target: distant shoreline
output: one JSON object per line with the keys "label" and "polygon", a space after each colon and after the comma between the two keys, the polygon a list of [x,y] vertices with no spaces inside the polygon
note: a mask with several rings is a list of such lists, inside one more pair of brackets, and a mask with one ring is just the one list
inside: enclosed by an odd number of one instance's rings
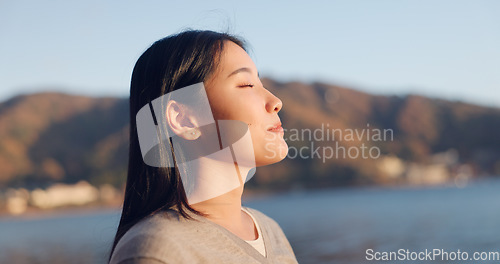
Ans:
{"label": "distant shoreline", "polygon": [[14,214],[10,214],[4,211],[0,212],[0,222],[4,221],[17,220],[32,220],[45,219],[63,216],[78,215],[84,215],[90,213],[104,212],[109,211],[109,212],[113,211],[120,212],[121,208],[121,205],[88,205],[86,206],[77,206],[57,208],[46,210],[48,209],[31,208],[27,209],[24,213],[16,215]]}
{"label": "distant shoreline", "polygon": [[[0,211],[0,222],[7,221],[25,221],[63,217],[67,216],[86,215],[90,213],[112,212],[121,213],[123,199],[119,199],[112,204],[100,204],[94,203],[81,206],[71,206],[59,207],[48,209],[42,209],[34,207],[28,207],[24,213],[20,214],[11,214],[6,211]],[[300,188],[286,191],[275,191],[252,189],[245,190],[242,197],[242,201],[243,205],[262,199],[277,195],[281,195],[287,193],[299,193],[311,191],[325,191],[325,189],[333,190],[338,188],[312,189],[304,189]],[[375,186],[365,186],[360,188],[366,190],[376,188],[376,189],[397,190],[434,189],[432,188],[464,188],[454,185],[451,181],[444,184],[434,185],[397,185]],[[486,184],[490,181],[495,181],[500,180],[500,176],[495,177],[484,177],[472,179],[467,185]],[[355,188],[356,189],[360,189],[359,185],[358,187],[352,187],[347,189]]]}
{"label": "distant shoreline", "polygon": [[[81,206],[71,206],[59,207],[48,209],[42,209],[34,207],[28,207],[25,212],[18,214],[12,214],[5,211],[0,211],[0,221],[19,220],[33,220],[49,218],[72,215],[84,215],[89,213],[111,211],[121,212],[123,199],[118,200],[120,201],[112,204],[89,204]],[[242,198],[243,202],[275,194],[274,192],[249,189],[244,191]]]}

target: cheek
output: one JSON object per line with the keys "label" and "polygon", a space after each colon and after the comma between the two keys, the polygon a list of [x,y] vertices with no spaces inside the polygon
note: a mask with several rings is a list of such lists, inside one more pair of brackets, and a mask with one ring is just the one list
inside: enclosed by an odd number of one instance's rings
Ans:
{"label": "cheek", "polygon": [[214,105],[212,108],[214,119],[219,120],[239,120],[246,123],[252,127],[258,127],[260,118],[262,114],[257,110],[256,104],[252,104],[251,101],[239,100],[230,100],[232,101],[227,101],[218,105]]}
{"label": "cheek", "polygon": [[237,120],[246,121],[242,119],[245,117],[245,112],[244,110],[246,107],[236,100],[229,100],[221,96],[217,96],[219,97],[209,98],[209,99],[214,119],[219,120]]}
{"label": "cheek", "polygon": [[280,161],[285,158],[288,152],[288,146],[280,134],[269,132],[266,129],[268,124],[263,123],[267,114],[265,110],[265,106],[262,105],[258,95],[253,90],[249,90],[236,94],[224,93],[223,96],[209,96],[209,100],[212,108],[213,115],[215,120],[239,120],[247,124],[250,131],[255,157],[255,162],[256,166],[262,166],[272,164]]}

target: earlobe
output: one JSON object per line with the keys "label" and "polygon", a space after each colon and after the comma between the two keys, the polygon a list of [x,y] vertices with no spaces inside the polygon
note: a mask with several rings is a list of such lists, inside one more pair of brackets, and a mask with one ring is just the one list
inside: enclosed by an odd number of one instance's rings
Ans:
{"label": "earlobe", "polygon": [[171,100],[167,103],[166,112],[166,120],[170,130],[178,136],[183,138],[187,140],[196,140],[201,136],[201,132],[198,128],[198,123],[195,117],[189,113],[188,108],[184,105],[175,101],[176,100]]}
{"label": "earlobe", "polygon": [[201,134],[200,130],[195,128],[196,129],[192,129],[185,132],[184,138],[190,140],[194,140],[198,139],[201,135]]}

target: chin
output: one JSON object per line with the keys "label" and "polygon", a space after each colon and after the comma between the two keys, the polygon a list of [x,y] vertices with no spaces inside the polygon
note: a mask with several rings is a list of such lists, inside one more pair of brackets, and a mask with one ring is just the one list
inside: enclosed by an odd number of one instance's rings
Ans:
{"label": "chin", "polygon": [[256,167],[259,167],[273,164],[281,161],[287,156],[288,152],[288,146],[284,140],[281,140],[277,142],[270,142],[265,145],[260,151],[256,152],[255,159]]}

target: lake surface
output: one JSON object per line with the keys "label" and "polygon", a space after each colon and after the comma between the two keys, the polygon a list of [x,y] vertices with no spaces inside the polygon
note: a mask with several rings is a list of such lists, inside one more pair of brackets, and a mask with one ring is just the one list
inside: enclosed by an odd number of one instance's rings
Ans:
{"label": "lake surface", "polygon": [[[470,257],[474,251],[500,252],[500,180],[490,180],[473,183],[464,188],[449,187],[421,188],[402,188],[396,189],[376,188],[339,189],[324,191],[297,192],[264,197],[245,202],[245,205],[259,210],[276,220],[281,225],[293,247],[300,263],[350,263],[371,262],[366,260],[366,249],[377,251],[397,251],[402,248],[417,252],[426,250],[441,249],[451,252],[459,250],[469,252]],[[68,212],[56,216],[37,219],[20,219],[14,218],[0,219],[0,263],[105,263],[110,245],[119,220],[119,211],[98,211],[83,213]],[[493,261],[474,261],[474,263],[493,263]],[[452,263],[452,261],[433,261],[439,263]]]}

